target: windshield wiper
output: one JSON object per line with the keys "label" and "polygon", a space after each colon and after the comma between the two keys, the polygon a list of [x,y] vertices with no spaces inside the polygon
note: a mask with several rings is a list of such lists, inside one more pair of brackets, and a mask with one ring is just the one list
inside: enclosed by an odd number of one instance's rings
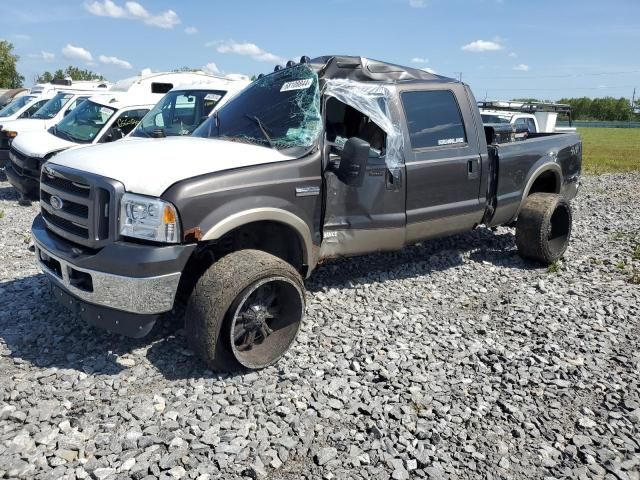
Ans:
{"label": "windshield wiper", "polygon": [[258,117],[245,114],[245,116],[257,124],[261,132],[265,138],[268,142],[270,147],[273,149],[275,148],[272,140],[267,131]]}
{"label": "windshield wiper", "polygon": [[54,134],[60,138],[76,143],[86,143],[82,140],[77,138],[62,130],[57,129],[57,125],[53,125]]}

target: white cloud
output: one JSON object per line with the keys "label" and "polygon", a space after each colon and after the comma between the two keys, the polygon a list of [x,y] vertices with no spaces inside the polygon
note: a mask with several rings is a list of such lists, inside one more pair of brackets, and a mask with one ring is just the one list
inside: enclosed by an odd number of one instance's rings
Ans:
{"label": "white cloud", "polygon": [[46,62],[50,62],[54,60],[55,58],[55,54],[50,52],[41,51],[41,52],[37,54],[34,53],[27,55],[31,58],[38,59]]}
{"label": "white cloud", "polygon": [[526,72],[530,71],[530,66],[525,64],[519,64],[513,68],[514,70],[522,72]]}
{"label": "white cloud", "polygon": [[217,51],[217,52],[225,54],[233,54],[245,56],[248,56],[257,61],[277,63],[286,63],[285,59],[272,53],[266,51],[252,43],[241,43],[233,41],[227,41],[223,42],[210,42],[205,45],[210,46],[215,46]]}
{"label": "white cloud", "polygon": [[208,73],[216,74],[220,74],[220,70],[215,62],[210,62],[203,66],[202,69],[203,70]]}
{"label": "white cloud", "polygon": [[144,23],[148,25],[166,29],[171,29],[181,22],[176,12],[170,9],[156,14],[151,13],[144,8],[140,3],[133,1],[126,1],[123,7],[110,0],[96,0],[85,5],[86,10],[93,15],[142,21]]}
{"label": "white cloud", "polygon": [[12,37],[18,40],[22,40],[26,41],[31,40],[31,36],[30,36],[26,34],[13,34]]}
{"label": "white cloud", "polygon": [[420,64],[424,64],[429,63],[429,59],[421,57],[415,57],[411,59],[412,64],[413,63]]}
{"label": "white cloud", "polygon": [[409,3],[410,7],[415,8],[425,8],[426,6],[426,0],[409,0]]}
{"label": "white cloud", "polygon": [[79,60],[88,63],[92,62],[93,58],[91,53],[87,50],[81,47],[77,47],[70,44],[66,44],[68,45],[62,49],[62,53],[65,58],[73,60]]}
{"label": "white cloud", "polygon": [[248,75],[236,73],[229,73],[231,74],[227,74],[225,77],[230,80],[250,80],[250,78]]}
{"label": "white cloud", "polygon": [[111,64],[120,67],[124,69],[132,69],[132,65],[127,61],[118,58],[114,56],[110,56],[100,55],[99,57],[99,61],[104,64]]}
{"label": "white cloud", "polygon": [[514,52],[512,52],[507,55],[512,58],[517,58],[518,55]]}
{"label": "white cloud", "polygon": [[186,34],[191,35],[198,33],[199,30],[195,27],[194,26],[190,26],[186,28],[184,30]]}
{"label": "white cloud", "polygon": [[501,44],[495,41],[476,40],[466,45],[461,48],[463,51],[472,52],[498,51],[504,48]]}

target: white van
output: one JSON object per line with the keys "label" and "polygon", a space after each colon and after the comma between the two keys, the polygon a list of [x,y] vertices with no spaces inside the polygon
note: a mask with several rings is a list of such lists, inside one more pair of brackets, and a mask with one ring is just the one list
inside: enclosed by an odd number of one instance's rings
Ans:
{"label": "white van", "polygon": [[[30,120],[47,102],[61,92],[80,92],[86,95],[107,91],[111,86],[110,82],[100,81],[80,81],[74,82],[69,79],[55,80],[51,83],[34,85],[27,94],[15,100],[0,111],[0,167],[8,159],[10,142],[17,134],[20,129],[24,131],[29,130],[31,125],[35,128],[42,128],[42,122],[32,122],[26,123],[21,120]],[[68,111],[78,103],[67,106]],[[14,133],[4,133],[3,130],[9,132]],[[14,122],[19,119],[21,122]],[[45,123],[51,124],[51,121]]]}
{"label": "white van", "polygon": [[232,80],[220,78],[206,83],[178,87],[169,92],[142,120],[129,136],[133,138],[155,138],[171,136],[182,136],[189,135],[205,120],[214,112],[250,84],[249,80]]}
{"label": "white van", "polygon": [[[20,133],[11,141],[10,162],[5,171],[9,180],[20,193],[29,197],[35,197],[39,187],[39,174],[42,163],[61,151],[74,146],[104,143],[118,140],[129,134],[159,100],[160,109],[170,125],[177,125],[174,129],[166,131],[166,135],[182,135],[191,133],[209,113],[229,95],[242,89],[248,82],[234,81],[198,73],[166,73],[136,77],[119,82],[107,93],[91,97],[58,123],[47,129]],[[202,82],[204,78],[209,78],[209,82],[204,84],[193,82]],[[172,87],[186,82],[187,87]],[[172,89],[169,94],[163,95],[167,89]],[[190,123],[197,120],[196,125]]]}

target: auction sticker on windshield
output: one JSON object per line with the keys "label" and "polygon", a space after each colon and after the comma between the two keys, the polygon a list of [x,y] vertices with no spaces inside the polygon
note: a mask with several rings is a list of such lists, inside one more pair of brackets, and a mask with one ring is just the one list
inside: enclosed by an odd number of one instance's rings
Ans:
{"label": "auction sticker on windshield", "polygon": [[281,88],[280,92],[284,92],[298,90],[306,89],[310,87],[313,83],[313,78],[308,78],[310,79],[298,80],[284,83]]}

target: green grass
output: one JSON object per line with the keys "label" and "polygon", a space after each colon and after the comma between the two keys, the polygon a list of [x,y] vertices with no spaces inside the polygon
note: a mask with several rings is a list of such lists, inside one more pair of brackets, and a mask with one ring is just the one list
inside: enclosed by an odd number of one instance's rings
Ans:
{"label": "green grass", "polygon": [[578,132],[582,135],[583,145],[583,172],[591,174],[599,174],[640,170],[640,128],[579,128]]}

